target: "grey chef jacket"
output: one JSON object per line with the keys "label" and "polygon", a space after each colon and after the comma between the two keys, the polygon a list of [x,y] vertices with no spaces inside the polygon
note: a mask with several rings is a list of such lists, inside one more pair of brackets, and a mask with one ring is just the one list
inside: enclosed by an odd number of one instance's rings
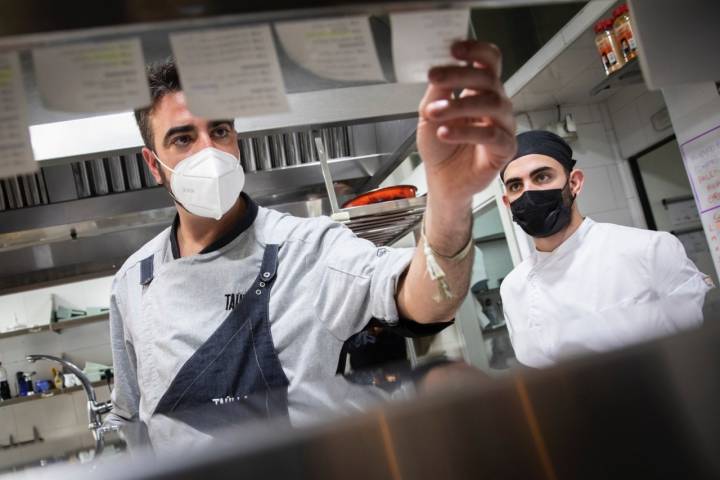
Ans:
{"label": "grey chef jacket", "polygon": [[[376,248],[371,242],[356,237],[348,228],[325,217],[300,218],[258,206],[244,193],[248,213],[231,233],[195,256],[179,257],[176,240],[177,222],[147,243],[123,264],[114,279],[110,305],[110,329],[115,379],[112,420],[128,420],[137,417],[146,422],[182,366],[221,324],[258,275],[266,244],[280,244],[277,275],[270,299],[269,319],[273,341],[283,369],[290,383],[289,393],[301,383],[321,380],[334,376],[343,342],[362,328],[374,317],[394,326],[399,320],[395,297],[398,280],[412,259],[413,249]],[[141,285],[141,260],[153,255],[155,279],[164,276],[160,285]],[[143,308],[144,289],[161,287],[162,291],[153,291],[153,308]]]}

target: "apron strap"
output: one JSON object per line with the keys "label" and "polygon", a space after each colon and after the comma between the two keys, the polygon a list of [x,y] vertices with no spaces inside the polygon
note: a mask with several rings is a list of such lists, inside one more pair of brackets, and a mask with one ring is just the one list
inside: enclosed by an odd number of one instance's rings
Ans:
{"label": "apron strap", "polygon": [[265,249],[260,271],[258,278],[258,282],[268,283],[273,280],[277,272],[278,259],[279,245],[275,244],[268,244]]}
{"label": "apron strap", "polygon": [[153,279],[154,275],[154,254],[141,261],[140,284],[147,287]]}

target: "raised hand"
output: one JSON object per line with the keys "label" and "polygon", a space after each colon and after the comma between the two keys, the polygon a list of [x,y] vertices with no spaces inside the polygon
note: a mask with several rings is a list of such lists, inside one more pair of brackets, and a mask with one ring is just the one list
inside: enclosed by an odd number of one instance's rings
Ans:
{"label": "raised hand", "polygon": [[[455,43],[452,48],[452,55],[459,60],[466,62],[466,66],[443,66],[433,68],[429,73],[429,85],[420,105],[417,138],[419,153],[425,164],[430,195],[442,195],[445,200],[456,200],[462,203],[468,203],[474,194],[486,188],[499,171],[512,157],[516,152],[515,125],[511,102],[505,93],[500,77],[501,69],[501,54],[499,49],[492,44],[470,40]],[[456,91],[462,91],[456,98],[452,93]]]}

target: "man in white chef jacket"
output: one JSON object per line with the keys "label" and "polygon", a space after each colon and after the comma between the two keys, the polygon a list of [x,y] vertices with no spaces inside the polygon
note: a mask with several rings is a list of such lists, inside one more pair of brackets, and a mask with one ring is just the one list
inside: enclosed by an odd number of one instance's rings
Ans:
{"label": "man in white chef jacket", "polygon": [[505,186],[504,202],[511,208],[514,220],[533,239],[535,250],[505,278],[500,289],[508,328],[517,359],[525,365],[538,368],[552,365],[567,357],[606,351],[700,326],[703,322],[702,309],[705,295],[713,283],[688,258],[679,240],[669,233],[645,230],[606,223],[597,223],[581,214],[575,201],[582,191],[584,180],[583,171],[576,169],[570,146],[558,135],[543,131],[531,131],[518,135],[518,153],[500,174]]}

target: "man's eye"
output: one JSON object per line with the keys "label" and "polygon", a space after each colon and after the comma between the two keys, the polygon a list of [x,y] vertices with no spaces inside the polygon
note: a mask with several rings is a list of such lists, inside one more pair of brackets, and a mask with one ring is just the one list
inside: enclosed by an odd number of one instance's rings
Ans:
{"label": "man's eye", "polygon": [[508,185],[508,190],[512,192],[516,192],[519,191],[520,187],[520,184],[516,183],[514,183],[509,186]]}
{"label": "man's eye", "polygon": [[191,139],[189,135],[183,135],[179,136],[173,137],[172,144],[179,147],[183,147],[189,145],[191,141]]}
{"label": "man's eye", "polygon": [[548,181],[552,178],[549,175],[545,174],[540,174],[536,177],[536,181],[540,183],[543,183]]}
{"label": "man's eye", "polygon": [[225,127],[219,127],[213,130],[213,135],[218,138],[223,138],[227,137],[230,133],[230,132],[229,128]]}

